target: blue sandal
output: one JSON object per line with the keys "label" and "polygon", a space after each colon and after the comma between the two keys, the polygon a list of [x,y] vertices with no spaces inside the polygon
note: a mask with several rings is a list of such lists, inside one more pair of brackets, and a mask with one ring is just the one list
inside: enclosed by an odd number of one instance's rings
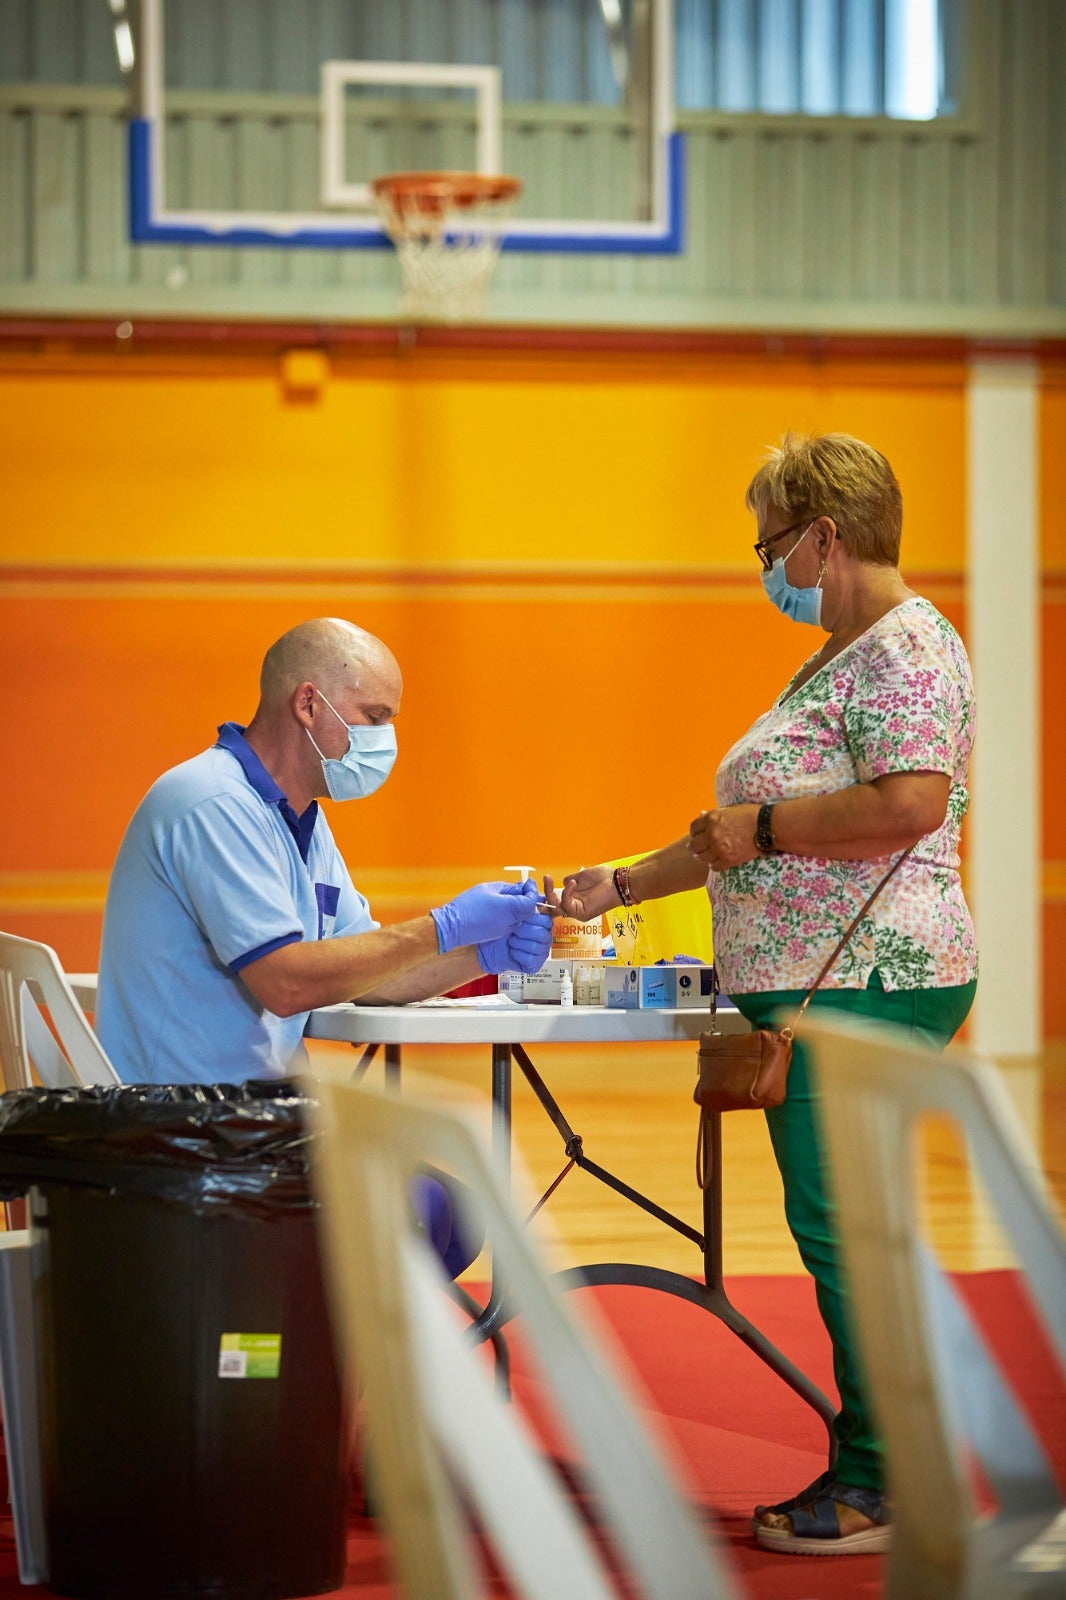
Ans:
{"label": "blue sandal", "polygon": [[[889,1548],[891,1529],[884,1495],[878,1490],[842,1484],[829,1472],[793,1502],[765,1508],[761,1514],[774,1513],[788,1517],[792,1527],[770,1528],[756,1519],[755,1534],[760,1546],[783,1554],[825,1556],[883,1553]],[[847,1534],[842,1534],[836,1508],[838,1504],[850,1507],[868,1519],[868,1525]]]}
{"label": "blue sandal", "polygon": [[830,1468],[802,1490],[788,1499],[772,1505],[756,1505],[751,1522],[752,1532],[757,1535],[763,1516],[767,1514],[788,1514],[798,1507],[816,1500],[824,1492],[836,1484],[835,1473]]}

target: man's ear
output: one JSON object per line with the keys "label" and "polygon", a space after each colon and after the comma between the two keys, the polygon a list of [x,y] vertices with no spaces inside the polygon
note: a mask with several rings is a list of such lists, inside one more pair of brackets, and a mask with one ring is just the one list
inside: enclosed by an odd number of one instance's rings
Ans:
{"label": "man's ear", "polygon": [[314,723],[316,691],[312,682],[308,681],[299,684],[292,694],[291,702],[294,714],[299,722],[305,726],[310,726]]}

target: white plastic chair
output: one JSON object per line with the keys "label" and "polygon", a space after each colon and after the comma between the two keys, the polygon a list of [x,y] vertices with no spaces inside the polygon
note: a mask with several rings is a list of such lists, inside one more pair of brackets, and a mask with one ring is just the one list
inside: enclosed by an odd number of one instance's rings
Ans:
{"label": "white plastic chair", "polygon": [[340,1341],[358,1372],[367,1407],[371,1462],[400,1582],[408,1600],[471,1600],[481,1592],[466,1533],[465,1507],[471,1506],[515,1593],[525,1600],[603,1600],[618,1593],[593,1538],[515,1409],[499,1396],[466,1325],[445,1293],[446,1281],[438,1258],[412,1224],[408,1190],[412,1173],[430,1163],[461,1180],[477,1213],[468,1225],[484,1228],[508,1291],[508,1309],[523,1317],[524,1331],[583,1461],[582,1469],[615,1558],[643,1600],[716,1600],[732,1592],[721,1564],[661,1456],[649,1440],[602,1351],[594,1350],[534,1253],[471,1113],[352,1084],[347,1064],[343,1076],[315,1075],[319,1139],[313,1142],[313,1175],[323,1204],[324,1252]]}
{"label": "white plastic chair", "polygon": [[[1038,1161],[996,1068],[976,1057],[933,1054],[881,1028],[812,1017],[804,1032],[814,1051],[844,1254],[865,1367],[884,1434],[893,1524],[885,1600],[1008,1600],[1014,1596],[1066,1594],[1066,1513],[1045,1453],[961,1301],[919,1234],[914,1123],[928,1113],[953,1117],[967,1138],[970,1157],[1010,1242],[1034,1305],[1066,1375],[1066,1241],[1047,1200]],[[999,1501],[998,1513],[978,1516],[966,1470],[976,1455]]]}
{"label": "white plastic chair", "polygon": [[47,1543],[45,1533],[33,1301],[34,1258],[27,1230],[0,1232],[0,1394],[11,1503],[20,1581],[24,1584],[44,1583],[48,1577]]}
{"label": "white plastic chair", "polygon": [[[5,1090],[32,1087],[35,1074],[45,1088],[64,1088],[83,1085],[111,1086],[120,1081],[75,997],[54,951],[46,945],[0,932],[0,1062]],[[28,1232],[20,1228],[0,1235],[0,1393],[20,1580],[24,1585],[48,1580],[41,1477],[35,1344],[32,1323],[33,1267]],[[56,1033],[49,1028],[39,1007],[46,1006]]]}
{"label": "white plastic chair", "polygon": [[[77,1000],[54,951],[44,944],[0,932],[0,1058],[6,1090],[29,1087],[34,1083],[34,1068],[44,1087],[57,1088],[90,1085],[111,1086],[120,1081]],[[59,1041],[42,1018],[40,1002],[47,1008]]]}

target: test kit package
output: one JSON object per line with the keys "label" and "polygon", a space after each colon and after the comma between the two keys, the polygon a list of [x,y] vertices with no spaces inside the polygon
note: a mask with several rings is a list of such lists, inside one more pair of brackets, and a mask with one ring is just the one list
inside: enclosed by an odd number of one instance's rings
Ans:
{"label": "test kit package", "polygon": [[604,968],[604,1003],[608,1009],[666,1009],[675,1007],[677,990],[676,975],[678,969],[670,966],[621,966]]}
{"label": "test kit package", "polygon": [[712,965],[694,964],[685,964],[676,966],[677,984],[677,992],[674,1004],[680,1008],[696,1007],[710,1009],[714,979],[714,969]]}
{"label": "test kit package", "polygon": [[714,977],[712,965],[693,964],[605,967],[603,981],[604,997],[602,1003],[611,1009],[710,1008]]}
{"label": "test kit package", "polygon": [[573,987],[573,1001],[575,1005],[605,1005],[603,990],[603,973],[606,965],[601,961],[565,958],[548,960],[538,973],[525,975],[514,971],[501,972],[498,981],[498,991],[519,1002],[546,1003],[560,1004],[564,975],[569,976]]}
{"label": "test kit package", "polygon": [[569,977],[572,983],[574,963],[572,959],[548,959],[537,973],[524,975],[523,998],[526,1002],[536,1002],[541,1001],[559,1003],[564,976]]}
{"label": "test kit package", "polygon": [[549,959],[537,973],[504,972],[499,975],[498,989],[501,994],[507,994],[515,1001],[554,1003],[560,1003],[564,975],[573,981],[575,962],[570,959]]}
{"label": "test kit package", "polygon": [[576,959],[549,959],[537,973],[502,972],[499,976],[498,991],[519,1002],[560,1004],[564,976],[571,980],[574,1004],[604,1006],[610,1009],[662,1009],[698,1007],[709,1009],[713,984],[713,966],[696,964],[644,966]]}

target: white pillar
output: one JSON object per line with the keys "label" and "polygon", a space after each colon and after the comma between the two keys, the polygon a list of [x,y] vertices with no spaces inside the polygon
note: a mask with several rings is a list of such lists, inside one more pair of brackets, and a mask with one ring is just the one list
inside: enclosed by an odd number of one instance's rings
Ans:
{"label": "white pillar", "polygon": [[1026,359],[983,357],[971,363],[968,388],[967,449],[968,559],[967,566],[967,635],[977,692],[977,739],[972,767],[972,808],[968,823],[968,895],[977,930],[981,967],[973,1018],[974,1047],[988,1054],[1035,1054],[1042,1046],[1039,524],[1039,370]]}

